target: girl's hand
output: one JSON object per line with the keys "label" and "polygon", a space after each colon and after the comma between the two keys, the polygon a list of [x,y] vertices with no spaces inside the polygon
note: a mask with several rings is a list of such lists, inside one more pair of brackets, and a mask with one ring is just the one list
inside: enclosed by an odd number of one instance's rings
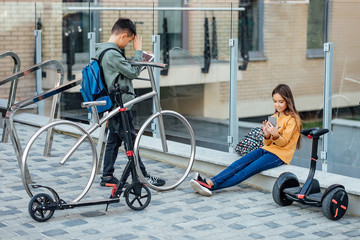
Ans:
{"label": "girl's hand", "polygon": [[279,138],[278,128],[274,126],[269,122],[267,121],[265,125],[267,126],[265,127],[268,133],[273,136],[273,139],[275,139]]}
{"label": "girl's hand", "polygon": [[269,139],[271,135],[268,131],[267,126],[267,121],[265,121],[267,120],[263,121],[261,128],[262,129],[264,133],[264,137],[265,139]]}

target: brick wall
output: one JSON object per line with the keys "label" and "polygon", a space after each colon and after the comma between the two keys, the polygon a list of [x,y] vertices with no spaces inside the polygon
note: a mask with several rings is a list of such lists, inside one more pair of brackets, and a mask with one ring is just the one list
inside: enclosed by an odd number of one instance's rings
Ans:
{"label": "brick wall", "polygon": [[[37,1],[36,6],[33,1],[4,1],[0,2],[1,6],[0,15],[0,21],[3,30],[0,33],[0,52],[11,51],[15,52],[19,57],[21,61],[21,71],[35,64],[35,40],[34,36],[35,24],[35,11],[37,16],[42,17],[43,27],[43,35],[42,39],[43,45],[43,60],[52,59],[60,59],[62,47],[61,34],[61,5],[54,5],[55,0],[50,3],[43,1]],[[22,100],[34,96],[36,86],[34,73],[19,79],[16,100]],[[13,62],[10,57],[0,59],[1,68],[0,71],[0,80],[12,74]],[[10,83],[0,86],[0,98],[8,98]]]}
{"label": "brick wall", "polygon": [[[143,50],[148,51],[153,51],[152,42],[151,38],[153,34],[153,11],[141,11],[137,10],[125,11],[112,10],[110,11],[101,11],[99,14],[99,22],[101,30],[99,36],[100,42],[104,42],[107,41],[111,33],[111,29],[113,25],[119,17],[123,17],[130,18],[136,25],[137,31],[143,38]],[[126,1],[121,1],[121,2],[113,0],[107,0],[99,6],[114,7],[153,7],[153,0],[145,0],[140,2]],[[158,15],[155,11],[154,20],[154,33],[157,34],[158,24]],[[131,43],[124,50],[130,54],[127,54],[128,58],[133,52],[133,48]],[[157,7],[157,3],[155,3],[154,7]]]}

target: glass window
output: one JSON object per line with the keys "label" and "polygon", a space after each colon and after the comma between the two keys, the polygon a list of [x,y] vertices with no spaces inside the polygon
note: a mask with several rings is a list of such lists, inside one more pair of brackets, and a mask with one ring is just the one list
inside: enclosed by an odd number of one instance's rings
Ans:
{"label": "glass window", "polygon": [[[171,49],[175,47],[182,47],[182,24],[181,26],[182,18],[182,11],[158,11],[158,20],[159,22],[158,27],[158,31],[161,39],[160,40],[161,43],[168,43],[168,49]],[[171,1],[167,0],[159,0],[159,7],[182,7],[182,0],[175,0]],[[164,44],[161,44],[161,49],[164,50]]]}
{"label": "glass window", "polygon": [[307,58],[318,58],[324,56],[322,48],[324,43],[326,40],[326,33],[327,35],[326,26],[326,15],[325,6],[326,0],[310,0],[308,8],[308,17],[307,40]]}
{"label": "glass window", "polygon": [[[239,31],[238,29],[239,35],[238,37],[239,41],[239,49],[247,47],[243,44],[247,44],[249,55],[250,60],[264,60],[263,51],[263,0],[255,0],[251,1],[247,0],[239,0],[239,7],[245,7],[246,9],[245,14],[245,18],[246,19],[242,18],[242,13],[239,13]],[[244,33],[244,28],[242,27],[242,23],[245,19],[246,22],[246,28],[248,32]],[[247,33],[247,43],[241,44],[241,39],[245,37]]]}

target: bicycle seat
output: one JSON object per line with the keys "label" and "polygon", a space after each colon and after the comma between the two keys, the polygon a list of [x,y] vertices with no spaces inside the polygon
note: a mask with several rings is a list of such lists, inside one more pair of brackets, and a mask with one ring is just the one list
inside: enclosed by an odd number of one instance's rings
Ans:
{"label": "bicycle seat", "polygon": [[81,103],[81,107],[86,108],[93,106],[99,106],[106,105],[106,101],[90,101],[88,102],[83,102]]}

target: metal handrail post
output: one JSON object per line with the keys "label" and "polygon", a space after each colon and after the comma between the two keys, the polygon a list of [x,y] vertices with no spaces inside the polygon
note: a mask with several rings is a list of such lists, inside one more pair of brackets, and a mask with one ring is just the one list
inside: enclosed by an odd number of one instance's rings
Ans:
{"label": "metal handrail post", "polygon": [[[152,38],[153,46],[154,58],[154,62],[160,62],[160,35],[153,35]],[[160,102],[160,69],[156,68],[153,70],[154,76],[154,81],[155,85],[154,86],[156,89],[158,95],[158,99]],[[153,137],[160,138],[161,136],[159,130],[158,124],[158,120],[156,119],[155,118],[153,122],[151,125],[151,129],[153,133]],[[153,113],[157,112],[155,99],[154,97],[152,102],[153,106]]]}
{"label": "metal handrail post", "polygon": [[[100,173],[101,171],[102,164],[102,160],[104,153],[105,146],[104,142],[106,142],[107,131],[107,127],[106,124],[102,124],[99,130],[99,136],[96,148],[97,157],[98,161],[96,172],[96,174]],[[96,36],[95,32],[88,32],[89,48],[89,62],[91,62],[93,58],[95,58],[96,53],[95,48],[96,40]],[[94,123],[93,115],[89,112],[88,111],[88,116],[89,122]]]}
{"label": "metal handrail post", "polygon": [[238,40],[236,39],[229,39],[230,55],[230,91],[229,104],[229,130],[228,139],[229,152],[234,152],[238,139],[238,127],[237,104],[237,82],[238,60]]}
{"label": "metal handrail post", "polygon": [[[34,31],[35,41],[35,64],[38,64],[42,62],[42,31],[40,30],[36,30]],[[42,92],[42,72],[40,69],[36,71],[36,94],[38,94]],[[38,114],[40,115],[44,115],[44,102],[39,102],[37,105]]]}
{"label": "metal handrail post", "polygon": [[[52,102],[49,119],[49,122],[53,122],[58,116],[59,111],[60,97],[61,92],[59,92],[59,93],[53,96]],[[49,128],[47,132],[43,155],[45,156],[49,156],[51,155],[51,151],[54,134],[54,130],[53,128]],[[58,74],[58,76],[57,80],[55,84],[55,88],[56,88],[63,84],[63,75]]]}
{"label": "metal handrail post", "polygon": [[[17,83],[18,81],[16,77],[11,83],[8,100],[7,105],[7,111],[5,112],[9,112],[8,111],[15,101],[16,92],[17,88]],[[20,59],[16,53],[8,51],[1,54],[0,53],[0,58],[2,58],[8,56],[12,57],[12,58],[14,62],[13,73],[20,71],[21,63]],[[8,138],[8,128],[6,122],[7,121],[5,121],[3,129],[2,140],[0,141],[5,142],[7,142]]]}
{"label": "metal handrail post", "polygon": [[333,74],[333,43],[329,42],[324,44],[325,61],[324,66],[324,98],[323,121],[323,128],[329,129],[329,134],[323,135],[322,148],[321,154],[322,164],[322,171],[327,171],[328,162],[330,155],[328,152],[330,139],[332,135],[331,127],[332,111],[332,96]]}

